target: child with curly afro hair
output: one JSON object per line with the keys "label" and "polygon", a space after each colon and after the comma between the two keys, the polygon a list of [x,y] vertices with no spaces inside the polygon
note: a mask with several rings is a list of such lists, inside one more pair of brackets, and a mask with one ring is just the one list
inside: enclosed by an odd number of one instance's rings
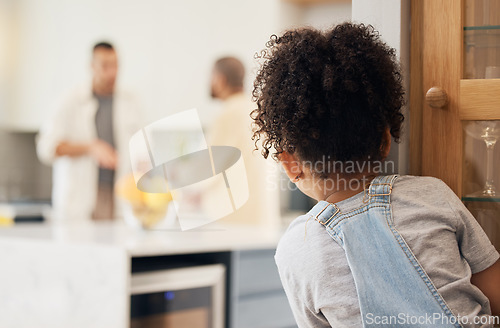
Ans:
{"label": "child with curly afro hair", "polygon": [[309,212],[293,221],[279,242],[275,258],[283,285],[299,327],[432,327],[478,327],[477,322],[489,322],[480,327],[489,327],[500,311],[500,265],[498,253],[476,221],[452,191],[439,179],[428,177],[381,175],[381,166],[388,155],[393,140],[398,142],[402,132],[404,93],[401,74],[395,51],[384,43],[372,26],[344,23],[326,31],[306,28],[287,31],[281,36],[272,36],[258,57],[263,62],[254,83],[253,97],[258,107],[250,114],[254,120],[254,141],[265,157],[271,156],[280,162],[289,178],[302,192],[319,201]]}

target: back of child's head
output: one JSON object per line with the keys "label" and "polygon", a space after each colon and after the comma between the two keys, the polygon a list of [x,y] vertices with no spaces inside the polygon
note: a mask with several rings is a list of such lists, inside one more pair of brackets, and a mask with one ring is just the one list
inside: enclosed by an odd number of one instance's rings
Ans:
{"label": "back of child's head", "polygon": [[284,151],[294,154],[302,161],[314,162],[327,160],[344,162],[380,159],[381,143],[388,128],[394,140],[399,141],[403,116],[401,111],[404,101],[402,79],[394,50],[381,41],[377,32],[370,26],[345,23],[324,32],[310,28],[287,31],[281,37],[273,36],[258,57],[264,61],[254,83],[253,95],[258,107],[252,114],[254,121],[254,138],[262,142],[262,153],[266,158],[271,153],[276,158]]}

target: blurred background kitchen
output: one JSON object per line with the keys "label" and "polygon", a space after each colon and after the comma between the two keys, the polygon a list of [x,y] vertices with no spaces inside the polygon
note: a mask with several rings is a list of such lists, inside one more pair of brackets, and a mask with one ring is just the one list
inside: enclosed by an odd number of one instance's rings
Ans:
{"label": "blurred background kitchen", "polygon": [[[277,199],[269,210],[270,218],[250,220],[221,220],[220,225],[181,232],[170,209],[165,211],[172,198],[161,194],[154,196],[138,191],[131,176],[117,191],[133,208],[128,217],[141,218],[134,224],[125,224],[122,219],[99,223],[88,217],[74,226],[76,216],[68,215],[59,226],[50,222],[53,182],[52,168],[41,163],[37,155],[37,136],[55,112],[61,97],[82,84],[91,85],[94,72],[91,67],[96,42],[107,41],[113,45],[118,59],[117,89],[130,91],[138,101],[141,115],[135,123],[144,127],[170,115],[197,107],[203,130],[209,140],[213,135],[211,128],[225,120],[217,120],[233,103],[228,103],[226,90],[217,81],[217,60],[229,56],[239,59],[245,68],[243,87],[236,90],[250,99],[253,80],[258,67],[253,55],[264,48],[270,36],[293,27],[306,26],[326,28],[347,20],[374,24],[389,44],[397,49],[404,67],[409,67],[409,0],[195,0],[175,1],[153,0],[0,0],[0,225],[0,256],[4,264],[0,270],[0,327],[165,327],[184,328],[259,327],[288,328],[296,326],[280,282],[273,258],[276,245],[289,220],[311,208],[311,200],[294,189],[284,176],[276,175]],[[408,172],[408,138],[391,150],[389,172]],[[169,141],[182,148],[187,137],[181,131]],[[81,202],[81,195],[64,194],[72,204]],[[224,225],[242,221],[240,228]]]}
{"label": "blurred background kitchen", "polygon": [[174,113],[194,107],[198,109],[204,126],[209,127],[221,107],[219,102],[210,97],[211,70],[215,61],[222,56],[235,56],[243,62],[247,71],[245,79],[245,91],[250,97],[251,85],[257,67],[253,57],[256,51],[262,50],[269,36],[290,27],[308,25],[324,28],[351,18],[351,1],[320,2],[307,6],[292,1],[266,0],[248,2],[224,0],[212,1],[150,1],[143,3],[132,1],[71,1],[1,0],[0,5],[0,118],[1,125],[0,152],[2,160],[0,174],[0,202],[49,202],[51,193],[51,169],[39,163],[35,150],[35,136],[42,125],[54,111],[58,101],[62,96],[83,83],[91,81],[91,48],[99,41],[109,41],[115,46],[119,61],[117,87],[129,90],[139,99],[144,123],[149,123]]}
{"label": "blurred background kitchen", "polygon": [[[129,207],[128,220],[91,220],[90,215],[75,223],[76,215],[68,215],[57,225],[49,219],[53,202],[53,168],[39,162],[36,138],[55,112],[62,96],[84,83],[90,86],[96,71],[91,68],[94,44],[104,41],[112,43],[118,59],[117,89],[133,93],[142,117],[128,117],[135,125],[147,127],[170,115],[197,107],[203,134],[212,139],[215,125],[235,128],[231,117],[220,119],[236,102],[228,100],[227,76],[221,80],[217,60],[230,56],[240,60],[246,72],[242,82],[230,86],[246,101],[251,97],[252,82],[258,67],[253,55],[263,49],[270,36],[301,25],[326,28],[347,20],[374,25],[401,60],[405,86],[409,92],[402,143],[392,146],[385,173],[393,173],[436,176],[446,182],[470,209],[498,249],[500,233],[498,185],[499,139],[500,101],[500,0],[473,0],[457,1],[435,0],[183,0],[0,0],[0,259],[0,327],[72,327],[277,328],[296,327],[273,260],[276,244],[291,219],[307,211],[312,201],[294,189],[284,176],[276,175],[277,198],[268,218],[245,221],[237,216],[248,211],[237,211],[216,224],[181,232],[171,207],[173,195],[144,193],[137,190],[133,176],[123,180],[117,191]],[[154,131],[173,149],[197,145],[197,130],[184,122],[167,138],[164,131]],[[79,204],[82,195],[63,193],[65,204]],[[57,124],[49,133],[68,126]],[[203,203],[193,194],[194,203]],[[83,214],[76,206],[67,207]],[[238,138],[225,138],[232,143]]]}

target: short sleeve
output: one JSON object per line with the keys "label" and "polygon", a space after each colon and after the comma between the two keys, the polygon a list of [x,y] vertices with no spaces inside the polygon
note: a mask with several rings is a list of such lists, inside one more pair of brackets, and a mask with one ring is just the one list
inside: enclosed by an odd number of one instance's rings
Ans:
{"label": "short sleeve", "polygon": [[450,188],[443,183],[448,201],[452,210],[455,214],[457,220],[456,233],[457,241],[462,255],[468,263],[471,269],[472,273],[476,273],[485,270],[496,262],[500,256],[499,254],[478,222],[461,201],[453,192]]}

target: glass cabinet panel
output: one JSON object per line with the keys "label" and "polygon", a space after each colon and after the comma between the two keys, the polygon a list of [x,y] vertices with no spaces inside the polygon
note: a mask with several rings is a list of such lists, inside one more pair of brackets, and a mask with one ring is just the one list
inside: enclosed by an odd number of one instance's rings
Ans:
{"label": "glass cabinet panel", "polygon": [[462,200],[483,228],[496,248],[500,250],[500,155],[500,121],[464,121],[464,164],[463,169],[464,173],[463,194]]}
{"label": "glass cabinet panel", "polygon": [[500,202],[500,173],[498,169],[500,161],[500,121],[466,121],[464,124],[464,156],[465,154],[464,169],[463,200],[487,202]]}
{"label": "glass cabinet panel", "polygon": [[500,78],[500,0],[465,0],[465,6],[464,45],[464,79]]}
{"label": "glass cabinet panel", "polygon": [[[462,200],[483,228],[496,248],[500,250],[500,121],[489,120],[487,121],[463,121],[464,135],[463,185]],[[465,0],[463,33],[464,37],[464,57],[463,79],[500,79],[500,0]],[[500,111],[500,102],[485,97],[477,100],[483,103],[490,113]],[[483,118],[480,113],[474,116]]]}

